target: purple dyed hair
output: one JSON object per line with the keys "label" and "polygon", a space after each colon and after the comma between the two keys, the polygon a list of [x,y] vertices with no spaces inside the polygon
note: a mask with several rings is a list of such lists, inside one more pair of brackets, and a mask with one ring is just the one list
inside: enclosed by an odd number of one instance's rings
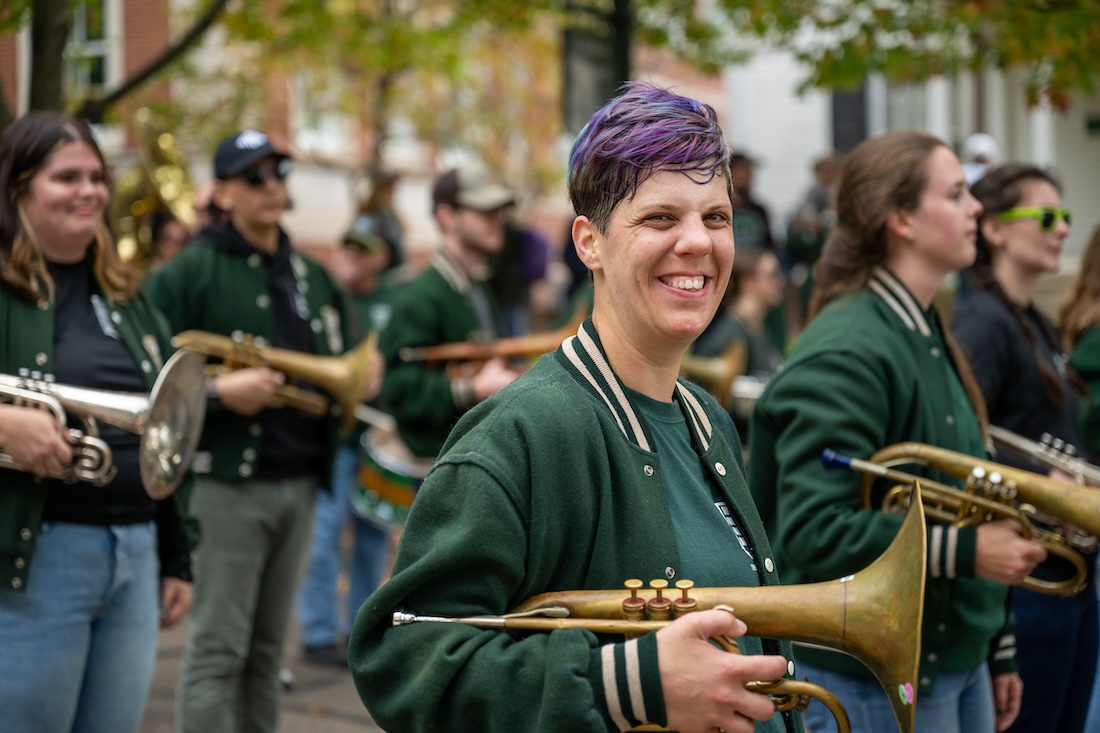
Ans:
{"label": "purple dyed hair", "polygon": [[717,114],[711,106],[644,82],[624,83],[619,95],[594,114],[575,141],[569,159],[569,196],[577,214],[588,217],[601,232],[606,231],[613,209],[624,199],[631,198],[645,181],[659,170],[680,171],[700,183],[709,183],[715,176],[725,175],[729,190],[729,149],[717,120]]}

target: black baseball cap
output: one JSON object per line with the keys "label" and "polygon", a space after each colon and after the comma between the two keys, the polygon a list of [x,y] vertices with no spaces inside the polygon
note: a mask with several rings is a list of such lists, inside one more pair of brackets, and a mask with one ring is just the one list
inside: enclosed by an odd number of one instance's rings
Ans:
{"label": "black baseball cap", "polygon": [[289,154],[275,147],[264,133],[249,129],[237,133],[222,140],[217,147],[213,159],[214,177],[223,180],[239,175],[254,163],[267,157],[290,158]]}

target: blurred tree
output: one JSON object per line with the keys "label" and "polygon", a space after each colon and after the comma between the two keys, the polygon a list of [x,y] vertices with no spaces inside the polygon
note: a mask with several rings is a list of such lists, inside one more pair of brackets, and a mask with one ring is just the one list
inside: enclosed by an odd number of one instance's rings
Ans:
{"label": "blurred tree", "polygon": [[805,87],[857,88],[870,72],[879,72],[893,82],[919,82],[936,75],[950,75],[987,68],[1024,70],[1028,100],[1032,106],[1046,99],[1056,108],[1065,110],[1073,92],[1092,93],[1100,70],[1100,29],[1093,0],[716,0],[718,11],[738,29],[793,51],[809,70]]}
{"label": "blurred tree", "polygon": [[[29,109],[64,110],[92,122],[102,122],[110,109],[119,101],[152,79],[187,52],[215,22],[229,0],[210,0],[195,19],[190,27],[147,64],[117,86],[94,95],[65,100],[65,51],[73,25],[74,0],[4,0],[0,5],[0,35],[17,32],[29,22],[31,28]],[[13,115],[0,88],[0,130],[11,122]]]}

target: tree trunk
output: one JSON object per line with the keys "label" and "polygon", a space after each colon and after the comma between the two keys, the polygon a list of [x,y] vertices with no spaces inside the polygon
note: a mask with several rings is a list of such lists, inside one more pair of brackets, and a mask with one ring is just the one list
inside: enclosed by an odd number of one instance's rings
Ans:
{"label": "tree trunk", "polygon": [[34,0],[32,10],[31,37],[31,84],[29,106],[30,110],[45,110],[62,111],[64,107],[62,92],[64,72],[64,52],[72,27],[73,16],[70,0]]}

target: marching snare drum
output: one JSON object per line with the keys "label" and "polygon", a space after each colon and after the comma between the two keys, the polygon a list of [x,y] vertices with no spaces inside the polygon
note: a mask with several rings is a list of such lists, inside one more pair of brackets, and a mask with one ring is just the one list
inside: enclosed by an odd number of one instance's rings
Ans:
{"label": "marching snare drum", "polygon": [[402,525],[412,504],[419,486],[431,467],[433,460],[412,455],[395,430],[372,426],[362,435],[357,489],[352,498],[353,509],[364,519],[388,528]]}

